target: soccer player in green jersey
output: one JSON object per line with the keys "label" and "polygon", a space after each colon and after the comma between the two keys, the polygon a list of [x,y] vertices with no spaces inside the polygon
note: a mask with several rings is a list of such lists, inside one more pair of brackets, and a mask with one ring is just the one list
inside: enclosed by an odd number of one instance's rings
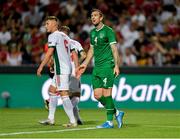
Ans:
{"label": "soccer player in green jersey", "polygon": [[115,115],[116,120],[118,124],[118,127],[121,128],[122,126],[122,120],[124,113],[125,112],[119,111],[115,108],[115,106],[112,97],[112,90],[114,79],[118,76],[120,72],[119,67],[119,57],[116,45],[116,39],[114,31],[109,27],[104,24],[103,25],[102,19],[103,21],[103,15],[101,11],[97,9],[93,9],[91,15],[91,20],[95,27],[90,33],[90,44],[91,46],[87,54],[87,56],[84,62],[80,65],[79,70],[82,74],[84,72],[87,67],[88,64],[91,60],[94,54],[95,64],[92,76],[92,81],[94,92],[94,97],[106,108],[107,114],[107,121],[101,125],[96,127],[99,128],[113,128],[113,116]]}

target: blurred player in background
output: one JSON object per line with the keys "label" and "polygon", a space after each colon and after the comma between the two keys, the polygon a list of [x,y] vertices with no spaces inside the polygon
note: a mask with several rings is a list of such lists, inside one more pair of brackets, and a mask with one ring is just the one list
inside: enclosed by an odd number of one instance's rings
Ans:
{"label": "blurred player in background", "polygon": [[107,121],[101,125],[97,126],[97,128],[113,128],[113,115],[115,115],[116,120],[118,124],[118,127],[121,128],[122,126],[122,120],[124,113],[125,112],[119,111],[115,108],[115,106],[112,97],[112,89],[115,77],[117,77],[118,76],[120,72],[119,67],[119,57],[116,45],[116,39],[114,31],[109,27],[103,24],[103,14],[100,10],[96,9],[93,9],[91,15],[91,20],[95,28],[91,31],[90,36],[90,44],[91,46],[87,54],[87,56],[83,63],[80,65],[79,70],[82,74],[84,72],[87,67],[88,64],[91,60],[94,54],[95,64],[92,76],[92,83],[94,91],[94,97],[106,108],[107,114]]}
{"label": "blurred player in background", "polygon": [[52,81],[52,85],[50,85],[49,90],[50,99],[49,106],[49,112],[48,119],[43,121],[40,121],[41,124],[45,124],[54,125],[54,117],[56,109],[58,98],[58,94],[60,94],[62,99],[63,105],[63,107],[70,121],[68,124],[64,124],[63,126],[68,127],[76,127],[77,125],[73,112],[73,107],[69,97],[69,79],[71,74],[71,70],[70,47],[70,39],[65,33],[58,31],[59,27],[59,20],[54,16],[50,16],[46,18],[45,27],[47,32],[51,33],[48,37],[48,49],[43,60],[37,70],[37,75],[40,76],[44,66],[48,63],[51,58],[52,54],[53,55],[54,67],[54,73],[55,73]]}
{"label": "blurred player in background", "polygon": [[[70,84],[69,89],[71,101],[72,102],[74,115],[76,119],[78,124],[81,125],[83,124],[79,114],[78,104],[80,100],[81,90],[81,86],[80,79],[76,77],[76,74],[78,74],[75,67],[74,59],[75,58],[71,57],[72,71],[72,73],[70,79]],[[75,50],[79,57],[79,62],[77,63],[82,63],[82,61],[86,58],[86,54],[82,47],[80,43],[75,40],[71,39],[70,42],[70,43]],[[70,31],[70,28],[66,26],[61,26],[60,31],[64,32],[65,34],[69,35]]]}

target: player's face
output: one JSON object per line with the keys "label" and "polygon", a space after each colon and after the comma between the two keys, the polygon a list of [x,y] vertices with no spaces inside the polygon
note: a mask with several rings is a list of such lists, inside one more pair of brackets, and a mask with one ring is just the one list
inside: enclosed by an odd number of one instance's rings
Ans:
{"label": "player's face", "polygon": [[57,26],[57,22],[53,20],[47,20],[45,23],[45,27],[47,32],[52,32],[55,27]]}
{"label": "player's face", "polygon": [[93,11],[95,12],[92,12],[91,16],[91,20],[93,24],[93,25],[97,26],[102,20],[103,18],[98,11]]}

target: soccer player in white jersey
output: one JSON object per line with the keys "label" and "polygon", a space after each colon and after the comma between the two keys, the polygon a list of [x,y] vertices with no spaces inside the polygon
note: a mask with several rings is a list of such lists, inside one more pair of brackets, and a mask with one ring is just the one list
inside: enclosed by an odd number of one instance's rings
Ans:
{"label": "soccer player in white jersey", "polygon": [[56,109],[58,97],[59,96],[56,95],[60,93],[63,103],[63,107],[70,121],[68,124],[64,124],[63,126],[68,127],[76,127],[77,125],[73,112],[73,106],[70,100],[69,95],[69,79],[71,74],[71,70],[70,49],[70,39],[65,33],[58,31],[59,25],[59,20],[54,16],[49,16],[46,18],[45,27],[47,32],[51,33],[48,37],[48,50],[43,60],[37,70],[37,75],[40,76],[44,66],[46,65],[51,58],[52,55],[53,57],[55,74],[53,78],[53,82],[56,84],[56,88],[52,85],[50,85],[49,90],[50,99],[49,106],[49,112],[48,119],[43,121],[40,121],[41,124],[46,124],[53,125],[54,123],[54,117]]}
{"label": "soccer player in white jersey", "polygon": [[[74,115],[77,121],[78,125],[82,125],[83,124],[81,118],[79,114],[79,111],[78,104],[80,100],[81,90],[81,85],[80,80],[81,79],[77,78],[77,75],[75,65],[73,57],[71,57],[72,71],[71,77],[70,78],[70,82],[69,89],[71,101],[72,102]],[[79,56],[79,63],[80,63],[86,58],[86,54],[80,43],[78,41],[71,39],[70,42],[71,46],[75,49],[76,52]],[[70,28],[66,26],[61,26],[60,31],[64,32],[65,34],[69,35],[70,31]]]}
{"label": "soccer player in white jersey", "polygon": [[[76,120],[78,125],[82,125],[83,123],[80,116],[79,111],[78,104],[80,100],[81,90],[81,85],[80,80],[81,79],[77,78],[76,68],[74,67],[78,67],[79,63],[80,63],[86,58],[86,54],[80,43],[78,41],[71,39],[70,40],[70,44],[71,46],[79,56],[79,58],[74,57],[73,53],[71,53],[71,57],[72,73],[70,77],[69,92],[70,97],[73,107],[74,117],[75,115]],[[53,62],[51,61],[50,60],[49,67],[49,73],[51,78],[53,78],[54,74],[53,66]],[[65,34],[69,35],[70,31],[70,28],[66,26],[62,26],[60,29],[60,31],[64,32]],[[45,99],[45,107],[48,111],[49,109],[49,100]],[[55,82],[54,84],[50,84],[54,86],[55,86]],[[47,93],[46,95],[48,95]]]}

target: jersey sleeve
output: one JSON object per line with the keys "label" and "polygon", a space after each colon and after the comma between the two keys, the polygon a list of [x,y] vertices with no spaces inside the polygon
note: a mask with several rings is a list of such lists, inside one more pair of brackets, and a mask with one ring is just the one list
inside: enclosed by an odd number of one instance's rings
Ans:
{"label": "jersey sleeve", "polygon": [[69,39],[70,50],[71,52],[75,50],[75,46],[72,41],[72,39]]}
{"label": "jersey sleeve", "polygon": [[109,44],[111,45],[117,43],[115,33],[110,27],[108,30],[107,36],[108,35]]}
{"label": "jersey sleeve", "polygon": [[50,48],[51,47],[55,47],[57,43],[57,42],[55,34],[50,34],[48,37],[48,47]]}
{"label": "jersey sleeve", "polygon": [[75,50],[75,51],[79,53],[79,52],[83,51],[83,49],[81,45],[78,41],[74,40],[71,39],[71,43],[69,44],[71,44],[71,48]]}
{"label": "jersey sleeve", "polygon": [[75,46],[71,44],[73,43],[70,43],[70,44],[70,50],[71,52],[75,50]]}
{"label": "jersey sleeve", "polygon": [[83,51],[82,45],[78,42],[76,40],[75,46],[76,44],[76,48],[79,53],[82,51]]}

